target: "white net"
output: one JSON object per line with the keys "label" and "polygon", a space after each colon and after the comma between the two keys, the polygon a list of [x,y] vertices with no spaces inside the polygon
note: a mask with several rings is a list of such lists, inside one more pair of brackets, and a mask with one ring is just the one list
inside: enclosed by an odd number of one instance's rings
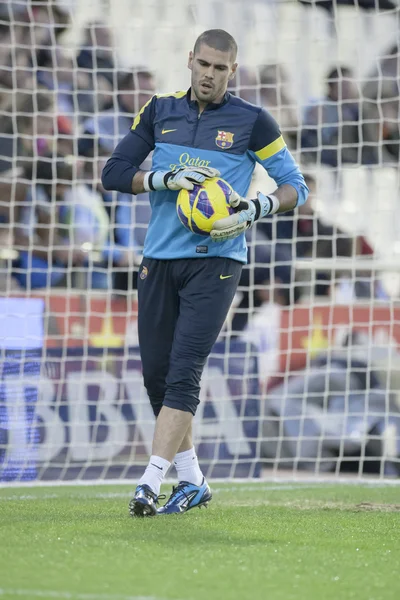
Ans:
{"label": "white net", "polygon": [[[141,376],[136,323],[136,278],[150,211],[147,197],[105,192],[100,183],[101,168],[150,95],[189,87],[186,58],[198,34],[209,28],[225,28],[238,40],[240,68],[230,90],[249,101],[264,105],[277,119],[287,143],[306,176],[311,193],[309,202],[300,210],[264,221],[248,235],[249,260],[226,324],[207,364],[195,429],[199,460],[209,477],[253,477],[261,475],[315,475],[398,476],[400,472],[399,277],[400,236],[399,219],[399,10],[395,1],[197,0],[90,0],[84,1],[0,1],[0,366],[0,481],[130,479],[139,476],[150,452],[154,421]],[[260,166],[255,173],[248,197],[258,189],[270,193],[275,186]]]}

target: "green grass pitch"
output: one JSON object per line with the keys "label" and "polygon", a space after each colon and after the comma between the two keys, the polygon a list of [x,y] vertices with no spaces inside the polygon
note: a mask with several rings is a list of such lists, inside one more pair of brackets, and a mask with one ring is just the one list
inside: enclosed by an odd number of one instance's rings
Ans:
{"label": "green grass pitch", "polygon": [[249,482],[213,484],[214,498],[208,509],[195,509],[184,515],[146,519],[133,519],[128,516],[127,505],[133,486],[94,486],[90,487],[0,488],[0,599],[141,600],[392,600],[400,600],[400,486],[388,486]]}

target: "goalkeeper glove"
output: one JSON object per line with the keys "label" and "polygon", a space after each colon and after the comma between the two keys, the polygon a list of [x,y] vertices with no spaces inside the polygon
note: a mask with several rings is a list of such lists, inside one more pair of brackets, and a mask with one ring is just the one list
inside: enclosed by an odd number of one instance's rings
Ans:
{"label": "goalkeeper glove", "polygon": [[146,191],[158,191],[168,189],[174,191],[181,189],[192,190],[195,184],[200,185],[207,179],[220,176],[220,172],[216,169],[207,167],[183,167],[178,169],[170,171],[159,171],[147,172],[144,178],[144,187]]}
{"label": "goalkeeper glove", "polygon": [[278,198],[271,194],[267,196],[257,191],[257,198],[252,200],[244,199],[235,192],[233,192],[229,202],[230,206],[236,210],[236,213],[225,218],[218,220],[213,224],[213,228],[210,233],[212,241],[216,242],[220,242],[235,238],[251,227],[255,221],[268,215],[276,213],[280,205]]}

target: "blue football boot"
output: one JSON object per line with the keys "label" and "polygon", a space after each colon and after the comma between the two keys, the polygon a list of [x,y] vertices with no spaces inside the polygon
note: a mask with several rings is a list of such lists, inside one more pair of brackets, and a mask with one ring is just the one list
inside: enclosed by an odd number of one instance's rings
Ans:
{"label": "blue football boot", "polygon": [[137,485],[133,499],[129,502],[129,512],[132,517],[151,517],[157,515],[157,506],[156,506],[159,497],[154,493],[148,485],[144,484]]}
{"label": "blue football boot", "polygon": [[195,507],[199,507],[200,508],[208,505],[212,498],[212,493],[204,477],[202,484],[198,486],[188,482],[183,481],[178,483],[178,485],[173,487],[172,493],[165,505],[157,510],[158,515],[166,514],[183,513]]}

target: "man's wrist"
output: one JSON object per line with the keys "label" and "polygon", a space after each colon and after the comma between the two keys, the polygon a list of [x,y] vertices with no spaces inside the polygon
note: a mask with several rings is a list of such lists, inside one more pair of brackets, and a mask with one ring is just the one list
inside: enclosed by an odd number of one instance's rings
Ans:
{"label": "man's wrist", "polygon": [[154,191],[158,191],[168,189],[165,180],[165,176],[170,172],[162,171],[150,171],[145,174],[143,182],[143,186],[146,192]]}
{"label": "man's wrist", "polygon": [[269,194],[267,197],[271,204],[270,205],[270,209],[268,213],[266,214],[271,215],[277,213],[280,207],[280,202],[278,198],[278,197],[273,194]]}
{"label": "man's wrist", "polygon": [[256,207],[256,212],[255,221],[266,216],[274,214],[279,210],[280,206],[280,202],[278,198],[273,194],[265,195],[259,192],[257,195],[257,199],[253,201]]}

